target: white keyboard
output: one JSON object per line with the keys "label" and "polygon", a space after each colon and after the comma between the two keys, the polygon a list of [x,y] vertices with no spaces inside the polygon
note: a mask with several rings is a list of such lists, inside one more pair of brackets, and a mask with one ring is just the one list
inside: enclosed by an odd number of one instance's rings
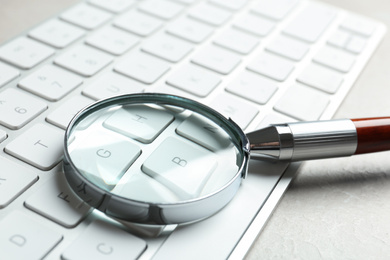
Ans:
{"label": "white keyboard", "polygon": [[[0,46],[0,188],[0,259],[151,259],[225,259],[230,256],[242,258],[255,238],[248,235],[248,229],[257,234],[263,227],[251,225],[259,218],[267,219],[288,185],[279,182],[288,165],[254,162],[237,195],[230,204],[217,214],[198,223],[179,227],[172,231],[173,227],[147,227],[131,224],[125,227],[109,220],[78,199],[69,189],[62,173],[61,166],[64,130],[75,112],[94,101],[123,93],[160,92],[181,95],[207,104],[233,120],[247,132],[270,123],[331,118],[385,33],[385,26],[375,21],[322,3],[303,0],[210,0],[206,1],[190,0],[89,0],[78,4]],[[148,235],[162,230],[162,234],[156,238]]]}

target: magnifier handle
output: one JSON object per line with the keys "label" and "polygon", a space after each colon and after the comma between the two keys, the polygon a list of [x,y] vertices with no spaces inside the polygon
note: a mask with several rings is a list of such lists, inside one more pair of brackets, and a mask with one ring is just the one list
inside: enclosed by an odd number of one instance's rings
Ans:
{"label": "magnifier handle", "polygon": [[390,150],[390,117],[382,118],[347,119],[311,122],[301,122],[275,125],[247,134],[249,140],[251,145],[251,158],[275,161],[276,160],[298,161],[305,160],[348,156],[358,154]]}

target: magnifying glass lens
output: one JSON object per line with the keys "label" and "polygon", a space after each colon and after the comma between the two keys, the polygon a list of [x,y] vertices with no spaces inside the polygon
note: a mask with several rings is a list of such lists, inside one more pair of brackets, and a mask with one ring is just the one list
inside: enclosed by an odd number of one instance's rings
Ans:
{"label": "magnifying glass lens", "polygon": [[69,160],[78,173],[89,183],[110,194],[128,200],[154,204],[171,204],[204,198],[221,190],[239,174],[245,159],[242,150],[242,145],[225,124],[216,120],[214,115],[210,115],[204,111],[196,111],[196,107],[181,105],[171,105],[172,101],[166,102],[156,102],[152,100],[143,102],[112,102],[94,107],[80,114],[71,127],[67,136],[66,143]]}

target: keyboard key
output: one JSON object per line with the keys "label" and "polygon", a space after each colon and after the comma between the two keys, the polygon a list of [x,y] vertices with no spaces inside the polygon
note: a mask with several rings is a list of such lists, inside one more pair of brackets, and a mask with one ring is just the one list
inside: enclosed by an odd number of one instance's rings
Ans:
{"label": "keyboard key", "polygon": [[319,120],[320,117],[329,103],[329,96],[324,93],[308,87],[300,85],[294,85],[288,89],[274,107],[275,110],[282,113],[302,121],[312,121]]}
{"label": "keyboard key", "polygon": [[174,119],[173,115],[166,111],[152,108],[144,106],[134,106],[122,109],[117,111],[106,120],[104,121],[103,125],[107,128],[114,131],[122,134],[126,136],[130,137],[143,143],[151,143]]}
{"label": "keyboard key", "polygon": [[177,62],[184,58],[188,53],[192,51],[193,45],[185,41],[169,35],[164,33],[161,33],[156,35],[151,38],[146,42],[145,42],[141,48],[143,51],[161,58],[171,62]]}
{"label": "keyboard key", "polygon": [[257,38],[253,36],[235,29],[228,29],[218,36],[214,41],[215,44],[220,46],[245,55],[245,54],[249,54],[256,46],[259,42]]}
{"label": "keyboard key", "polygon": [[365,37],[370,37],[376,29],[376,25],[370,20],[364,17],[358,15],[354,15],[350,14],[341,24],[340,27],[344,29],[352,32],[357,33]]}
{"label": "keyboard key", "polygon": [[23,213],[15,211],[8,214],[0,223],[0,242],[2,250],[0,250],[0,259],[43,259],[62,239],[62,235],[52,230],[31,218]]}
{"label": "keyboard key", "polygon": [[304,84],[317,88],[326,92],[332,94],[336,93],[343,81],[343,75],[340,73],[319,65],[312,63],[310,63],[298,77],[296,80]]}
{"label": "keyboard key", "polygon": [[293,60],[295,61],[299,61],[305,56],[309,49],[309,45],[305,43],[295,39],[286,36],[280,35],[278,37],[267,46],[266,45],[266,50],[280,55]]}
{"label": "keyboard key", "polygon": [[91,223],[79,237],[63,252],[62,257],[64,259],[81,260],[85,259],[106,260],[137,259],[146,248],[146,243],[145,241],[126,232],[108,223],[98,220]]}
{"label": "keyboard key", "polygon": [[110,19],[112,15],[107,12],[89,5],[81,3],[64,12],[64,13],[60,15],[60,18],[68,22],[72,23],[81,27],[85,29],[90,30],[94,29],[100,26],[106,22]]}
{"label": "keyboard key", "polygon": [[234,53],[218,47],[216,46],[210,46],[204,49],[192,58],[192,62],[199,65],[207,68],[222,74],[229,74],[241,61],[240,56]]}
{"label": "keyboard key", "polygon": [[128,55],[119,63],[114,67],[114,70],[125,75],[140,81],[146,84],[152,84],[170,69],[170,65],[164,61],[149,55],[139,52],[135,52]]}
{"label": "keyboard key", "polygon": [[148,1],[144,1],[139,4],[138,9],[144,12],[155,16],[159,18],[167,20],[172,18],[178,15],[184,8],[182,5],[170,1],[164,0],[146,0]]}
{"label": "keyboard key", "polygon": [[203,41],[213,33],[213,28],[210,26],[194,20],[184,17],[176,20],[171,24],[167,27],[167,32],[171,34],[189,41],[195,43],[200,43]]}
{"label": "keyboard key", "polygon": [[204,97],[208,95],[221,81],[221,77],[209,71],[194,65],[189,64],[189,65],[184,66],[177,71],[168,78],[167,81],[168,84],[176,87],[186,91],[197,96]]}
{"label": "keyboard key", "polygon": [[284,18],[297,4],[300,1],[296,0],[271,0],[273,1],[265,0],[261,0],[253,7],[252,11],[257,14],[276,20],[280,20]]}
{"label": "keyboard key", "polygon": [[25,206],[30,209],[47,218],[65,227],[70,228],[75,227],[90,211],[90,206],[89,206],[76,196],[69,186],[62,172],[56,172],[44,185],[25,201]]}
{"label": "keyboard key", "polygon": [[333,20],[336,16],[337,12],[333,9],[329,7],[323,5],[317,4],[309,4],[291,21],[289,23],[283,32],[289,35],[308,42],[311,43],[317,41],[320,36],[325,30],[327,27]]}
{"label": "keyboard key", "polygon": [[361,53],[364,49],[366,45],[367,41],[366,38],[365,38],[358,36],[352,36],[348,42],[345,48],[346,50],[355,54],[357,54]]}
{"label": "keyboard key", "polygon": [[92,103],[92,100],[88,98],[81,96],[77,95],[68,100],[55,110],[49,114],[46,118],[46,121],[52,124],[65,130],[67,127],[72,118],[83,108]]}
{"label": "keyboard key", "polygon": [[215,155],[211,152],[199,146],[187,141],[181,140],[173,137],[169,137],[160,144],[146,160],[142,166],[142,170],[157,181],[171,189],[174,192],[182,199],[190,199],[198,196],[212,173],[215,169],[217,165],[217,161]]}
{"label": "keyboard key", "polygon": [[90,45],[114,55],[120,55],[124,53],[134,46],[139,42],[139,38],[131,34],[125,32],[121,30],[115,28],[115,27],[108,26],[101,29],[97,32],[91,36],[86,39],[86,43]]}
{"label": "keyboard key", "polygon": [[250,105],[250,104],[239,99],[231,95],[225,94],[219,94],[209,105],[227,118],[231,118],[236,123],[244,130],[259,112],[255,106]]}
{"label": "keyboard key", "polygon": [[226,88],[227,91],[232,93],[236,95],[252,101],[262,105],[267,103],[268,101],[278,89],[277,85],[272,81],[268,79],[254,73],[248,71],[244,71],[238,78],[230,83]]}
{"label": "keyboard key", "polygon": [[68,46],[85,35],[85,31],[82,29],[62,21],[55,19],[53,19],[48,21],[36,28],[32,30],[27,34],[31,37],[35,39],[50,45],[56,48],[63,48]]}
{"label": "keyboard key", "polygon": [[5,207],[12,201],[21,194],[27,189],[34,183],[38,180],[37,174],[30,170],[8,160],[0,157],[0,163],[2,170],[0,173],[0,209]]}
{"label": "keyboard key", "polygon": [[129,12],[125,13],[113,22],[115,26],[133,33],[142,36],[147,36],[153,33],[163,25],[162,21],[158,19],[142,13],[138,12],[134,10],[130,10]]}
{"label": "keyboard key", "polygon": [[327,43],[336,47],[343,48],[345,47],[351,36],[351,34],[345,31],[339,30],[338,30],[333,33],[332,33],[327,42]]}
{"label": "keyboard key", "polygon": [[96,6],[104,9],[111,12],[116,13],[120,13],[126,10],[136,3],[136,1],[134,0],[109,0],[111,1],[103,0],[89,0],[89,4],[90,3]]}
{"label": "keyboard key", "polygon": [[32,127],[20,135],[5,147],[5,152],[38,168],[42,170],[49,170],[55,166],[61,160],[63,153],[63,145],[64,131],[42,124],[37,124]]}
{"label": "keyboard key", "polygon": [[214,26],[219,26],[223,24],[229,19],[232,14],[228,11],[206,3],[201,3],[192,9],[187,13],[190,17]]}
{"label": "keyboard key", "polygon": [[331,46],[325,46],[320,49],[318,53],[314,56],[313,61],[320,64],[324,65],[344,73],[349,72],[352,67],[355,61],[355,57],[351,54],[339,49],[335,48]]}
{"label": "keyboard key", "polygon": [[294,63],[281,57],[276,56],[266,52],[264,52],[259,56],[247,66],[247,70],[248,69],[252,71],[263,75],[275,80],[280,81],[284,81],[292,71],[294,68]]}
{"label": "keyboard key", "polygon": [[89,135],[82,138],[76,139],[72,142],[73,149],[70,152],[70,156],[74,165],[90,180],[96,185],[106,190],[112,190],[124,174],[141,153],[141,149],[127,138],[108,131],[94,130]]}
{"label": "keyboard key", "polygon": [[220,6],[231,10],[236,11],[242,8],[248,1],[249,0],[210,0],[210,1],[212,4]]}
{"label": "keyboard key", "polygon": [[249,14],[246,15],[240,18],[236,21],[233,23],[233,27],[255,35],[258,36],[263,37],[267,35],[272,31],[275,26],[275,22],[269,20],[261,17],[259,17],[249,13]]}
{"label": "keyboard key", "polygon": [[0,87],[3,86],[9,82],[16,78],[20,75],[20,72],[16,69],[10,66],[3,63],[0,63]]}
{"label": "keyboard key", "polygon": [[118,95],[125,94],[139,93],[143,91],[146,85],[134,80],[114,72],[108,72],[85,87],[85,89],[81,92],[85,95],[95,100],[98,100]]}
{"label": "keyboard key", "polygon": [[27,94],[22,91],[15,89],[10,88],[0,93],[0,124],[14,130],[21,128],[48,108],[47,107],[46,103],[45,103],[39,99]]}
{"label": "keyboard key", "polygon": [[77,73],[83,76],[91,76],[95,74],[106,66],[112,62],[113,58],[109,55],[87,46],[83,45],[79,45],[56,58],[54,62],[58,65]]}
{"label": "keyboard key", "polygon": [[0,59],[10,63],[20,68],[25,69],[29,69],[35,66],[41,62],[54,54],[54,49],[30,39],[23,37],[19,37],[7,43],[0,47]]}
{"label": "keyboard key", "polygon": [[227,133],[220,129],[222,128],[210,120],[196,115],[191,115],[180,124],[176,130],[176,132],[180,135],[213,151],[217,152],[230,146],[231,144],[231,140]]}
{"label": "keyboard key", "polygon": [[38,70],[34,72],[20,81],[18,85],[19,87],[50,101],[58,101],[82,83],[82,78],[60,68],[50,65],[45,65]]}

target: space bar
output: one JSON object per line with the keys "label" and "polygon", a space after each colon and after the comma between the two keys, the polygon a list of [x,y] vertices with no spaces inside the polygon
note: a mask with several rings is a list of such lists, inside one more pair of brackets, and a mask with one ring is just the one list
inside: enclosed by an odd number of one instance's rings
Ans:
{"label": "space bar", "polygon": [[153,259],[227,259],[233,249],[246,230],[249,224],[263,204],[266,199],[275,186],[281,175],[287,167],[287,163],[280,163],[271,165],[263,162],[255,161],[251,163],[247,179],[243,180],[242,184],[233,200],[223,209],[215,215],[198,223],[178,227],[168,238],[162,247],[155,255]]}

